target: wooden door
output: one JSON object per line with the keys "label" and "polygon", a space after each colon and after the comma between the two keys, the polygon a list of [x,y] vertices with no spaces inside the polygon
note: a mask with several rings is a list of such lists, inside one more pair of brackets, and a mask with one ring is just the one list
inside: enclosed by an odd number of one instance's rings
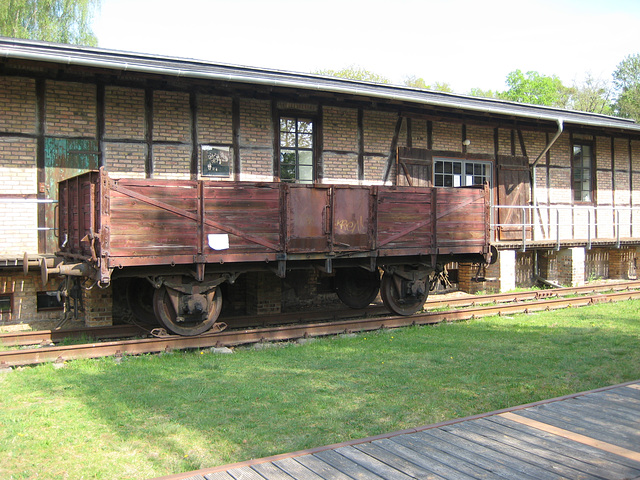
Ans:
{"label": "wooden door", "polygon": [[[522,208],[511,208],[513,207],[528,206],[530,202],[530,174],[528,157],[510,156],[499,156],[497,168],[498,184],[498,205],[504,207],[498,209],[498,217],[497,222],[500,226],[498,231],[500,240],[510,240],[523,239],[523,223],[530,223],[530,217],[527,210],[523,212]],[[531,239],[531,226],[525,226],[525,234],[527,239]]]}
{"label": "wooden door", "polygon": [[419,148],[399,147],[398,150],[397,176],[397,185],[403,186],[424,187],[428,187],[432,186],[432,158],[428,150]]}

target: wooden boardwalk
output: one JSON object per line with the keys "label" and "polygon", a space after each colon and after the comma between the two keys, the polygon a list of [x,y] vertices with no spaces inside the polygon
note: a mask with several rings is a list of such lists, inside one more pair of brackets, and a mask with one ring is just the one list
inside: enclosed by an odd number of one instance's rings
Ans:
{"label": "wooden boardwalk", "polygon": [[431,426],[338,445],[162,478],[169,480],[328,480],[372,479],[404,480],[417,479],[510,479],[519,480],[542,479],[640,479],[640,381],[611,387]]}

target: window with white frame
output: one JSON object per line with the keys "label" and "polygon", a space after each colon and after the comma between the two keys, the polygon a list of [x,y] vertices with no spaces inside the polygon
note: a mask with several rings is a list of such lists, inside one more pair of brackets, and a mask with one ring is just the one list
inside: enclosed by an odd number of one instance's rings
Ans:
{"label": "window with white frame", "polygon": [[279,144],[280,150],[280,170],[279,174],[281,181],[287,182],[308,183],[313,183],[314,179],[314,163],[313,159],[314,147],[314,123],[312,119],[293,117],[280,117],[280,140]]}
{"label": "window with white frame", "polygon": [[575,202],[592,202],[592,146],[589,144],[581,144],[577,143],[573,145],[572,174],[573,172],[573,194]]}
{"label": "window with white frame", "polygon": [[454,187],[477,186],[487,183],[491,187],[491,162],[484,161],[456,159],[434,158],[434,174],[433,185],[437,187]]}

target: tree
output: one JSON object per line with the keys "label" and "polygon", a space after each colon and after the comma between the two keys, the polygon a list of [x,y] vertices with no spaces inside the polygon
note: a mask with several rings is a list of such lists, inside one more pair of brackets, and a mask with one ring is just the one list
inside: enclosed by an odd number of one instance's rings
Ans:
{"label": "tree", "polygon": [[612,114],[612,98],[613,94],[610,84],[602,79],[597,79],[591,76],[591,74],[587,74],[587,76],[582,84],[575,84],[569,90],[569,107],[575,110],[601,114]]}
{"label": "tree", "polygon": [[566,108],[568,103],[569,91],[557,76],[546,76],[534,71],[530,71],[525,74],[519,69],[508,74],[506,82],[509,87],[507,91],[500,94],[500,97],[507,100],[530,104],[550,106]]}
{"label": "tree", "polygon": [[97,39],[91,29],[90,24],[95,12],[100,7],[100,0],[1,0],[0,5],[0,35],[15,38],[21,38],[71,44],[89,45],[93,46],[97,45]]}
{"label": "tree", "polygon": [[445,82],[436,82],[432,85],[428,85],[423,78],[419,78],[414,76],[409,76],[404,78],[404,85],[410,87],[419,89],[423,89],[442,92],[449,93],[453,93],[453,90],[449,84]]}
{"label": "tree", "polygon": [[313,74],[328,76],[348,79],[376,83],[387,84],[392,83],[386,77],[382,76],[358,66],[352,65],[351,66],[338,70],[327,69],[314,71]]}
{"label": "tree", "polygon": [[613,74],[614,83],[618,96],[615,106],[617,114],[623,117],[630,118],[640,121],[640,54],[635,54],[627,56],[618,66],[616,70]]}

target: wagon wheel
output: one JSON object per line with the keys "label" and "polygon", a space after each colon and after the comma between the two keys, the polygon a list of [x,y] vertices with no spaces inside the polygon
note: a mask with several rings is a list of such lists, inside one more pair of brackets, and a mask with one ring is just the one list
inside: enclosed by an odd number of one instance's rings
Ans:
{"label": "wagon wheel", "polygon": [[220,313],[222,306],[222,295],[218,288],[205,295],[199,295],[195,301],[202,308],[185,307],[195,296],[186,295],[174,290],[170,292],[168,288],[164,285],[155,291],[153,299],[153,305],[156,317],[160,324],[174,333],[186,336],[192,336],[202,334],[213,327]]}
{"label": "wagon wheel", "polygon": [[371,272],[362,268],[346,268],[337,270],[335,280],[336,288],[336,292],[339,298],[343,303],[351,308],[357,309],[366,308],[376,297],[380,288],[380,275],[377,269]]}
{"label": "wagon wheel", "polygon": [[156,318],[153,306],[153,298],[155,289],[149,281],[139,278],[131,278],[128,282],[126,290],[126,298],[128,306],[132,313],[139,321],[150,324],[156,324]]}
{"label": "wagon wheel", "polygon": [[405,316],[412,315],[421,309],[428,296],[428,278],[423,281],[426,282],[426,288],[416,289],[419,291],[414,291],[416,282],[408,280],[396,275],[385,273],[382,278],[380,291],[382,299],[386,307],[394,313]]}

